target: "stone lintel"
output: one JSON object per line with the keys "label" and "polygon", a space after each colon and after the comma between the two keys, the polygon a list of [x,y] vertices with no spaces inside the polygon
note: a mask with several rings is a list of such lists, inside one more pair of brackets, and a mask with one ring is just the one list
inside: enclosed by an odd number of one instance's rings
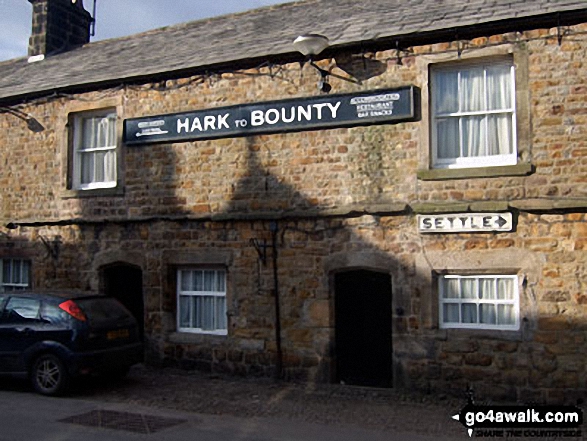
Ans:
{"label": "stone lintel", "polygon": [[516,201],[490,201],[468,202],[438,202],[416,203],[410,204],[412,211],[417,214],[451,213],[466,212],[503,212],[513,209],[523,211],[573,211],[578,210],[582,211],[587,209],[587,198],[577,199],[572,199],[561,198],[557,199],[528,199]]}
{"label": "stone lintel", "polygon": [[514,201],[443,202],[415,202],[411,204],[395,203],[367,206],[354,206],[326,209],[318,209],[289,211],[234,213],[175,215],[147,216],[111,218],[81,218],[59,219],[6,219],[0,223],[1,227],[11,222],[22,227],[59,226],[73,225],[144,223],[163,221],[175,222],[186,221],[204,222],[259,221],[331,218],[339,218],[360,217],[364,215],[387,216],[394,216],[405,215],[409,213],[420,214],[432,214],[478,212],[504,212],[512,209],[522,211],[532,212],[555,211],[587,211],[587,198],[572,199],[564,198],[556,199],[529,199]]}
{"label": "stone lintel", "polygon": [[414,213],[419,214],[449,213],[465,212],[469,211],[470,204],[466,202],[431,202],[427,203],[414,203],[410,205]]}
{"label": "stone lintel", "polygon": [[481,201],[477,202],[472,202],[470,205],[470,210],[474,212],[496,212],[507,211],[509,208],[509,203],[506,201]]}
{"label": "stone lintel", "polygon": [[528,199],[509,202],[510,207],[523,211],[540,211],[573,210],[583,210],[587,209],[587,198],[572,199],[570,198],[555,198],[551,199]]}

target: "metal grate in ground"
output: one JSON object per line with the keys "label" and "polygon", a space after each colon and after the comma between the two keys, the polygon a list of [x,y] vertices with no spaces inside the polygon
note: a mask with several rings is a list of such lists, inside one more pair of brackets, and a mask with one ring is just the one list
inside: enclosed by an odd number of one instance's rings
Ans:
{"label": "metal grate in ground", "polygon": [[133,413],[104,410],[94,410],[83,414],[72,416],[58,421],[60,422],[74,424],[91,427],[97,427],[118,430],[123,430],[143,434],[151,434],[186,422],[186,420]]}

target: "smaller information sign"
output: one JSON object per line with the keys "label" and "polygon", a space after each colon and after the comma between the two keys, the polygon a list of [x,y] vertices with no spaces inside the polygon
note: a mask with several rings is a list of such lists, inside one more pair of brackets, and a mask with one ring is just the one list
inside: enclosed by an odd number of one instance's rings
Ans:
{"label": "smaller information sign", "polygon": [[511,213],[462,213],[460,214],[426,215],[418,215],[418,228],[421,233],[447,233],[470,232],[507,232],[513,230],[513,221]]}

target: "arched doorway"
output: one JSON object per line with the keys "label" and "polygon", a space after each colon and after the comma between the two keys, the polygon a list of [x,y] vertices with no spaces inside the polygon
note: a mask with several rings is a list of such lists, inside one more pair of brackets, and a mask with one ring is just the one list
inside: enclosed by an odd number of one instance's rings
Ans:
{"label": "arched doorway", "polygon": [[335,274],[335,338],[336,380],[345,384],[378,387],[392,387],[392,319],[391,278],[389,274],[365,270],[353,270]]}
{"label": "arched doorway", "polygon": [[144,308],[143,295],[142,270],[135,266],[123,263],[117,263],[102,268],[103,294],[116,298],[131,312],[138,322],[141,339],[144,335]]}

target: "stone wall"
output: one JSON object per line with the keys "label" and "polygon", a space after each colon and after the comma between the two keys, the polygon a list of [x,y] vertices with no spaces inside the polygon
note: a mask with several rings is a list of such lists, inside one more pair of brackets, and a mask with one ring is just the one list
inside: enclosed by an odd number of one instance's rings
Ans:
{"label": "stone wall", "polygon": [[[326,59],[321,65],[343,75],[344,70],[366,77],[360,86],[331,77],[336,93],[415,85],[423,90],[423,116],[420,122],[214,140],[121,148],[121,193],[113,198],[66,193],[69,112],[113,106],[118,111],[121,134],[123,120],[128,118],[295,97],[316,96],[316,73],[309,65],[289,64],[271,68],[260,68],[208,76],[196,76],[140,85],[132,85],[75,95],[61,95],[21,108],[32,114],[47,128],[43,133],[31,134],[20,120],[4,114],[0,122],[6,135],[1,158],[6,167],[1,180],[4,187],[18,189],[2,196],[2,214],[5,219],[56,221],[81,217],[85,219],[122,219],[169,215],[208,216],[235,213],[267,211],[313,211],[326,212],[360,208],[376,211],[406,203],[418,210],[427,210],[421,204],[435,204],[450,212],[479,201],[504,202],[522,209],[556,209],[555,203],[575,200],[579,209],[587,197],[584,133],[586,124],[583,107],[587,97],[582,60],[586,50],[580,39],[567,39],[559,47],[556,38],[515,42],[556,30],[492,37],[490,44],[484,39],[472,40],[460,59],[514,53],[522,87],[518,92],[520,164],[528,167],[505,169],[497,167],[497,176],[476,177],[474,169],[449,180],[450,175],[433,178],[426,174],[428,155],[427,67],[434,63],[457,59],[456,50],[445,44],[417,48],[398,65],[394,51],[365,54],[367,64],[355,55],[353,63]],[[232,179],[226,179],[228,169]]]}
{"label": "stone wall", "polygon": [[[333,380],[334,292],[332,278],[336,272],[357,267],[390,273],[392,280],[394,385],[459,394],[470,385],[481,397],[563,402],[587,391],[584,356],[587,334],[587,255],[587,173],[585,60],[587,41],[568,38],[558,44],[555,30],[540,30],[473,40],[460,55],[462,59],[513,53],[517,71],[519,165],[508,168],[440,172],[428,169],[428,69],[430,64],[459,59],[457,42],[414,48],[399,61],[395,50],[321,60],[320,65],[342,75],[361,76],[361,86],[331,78],[336,93],[413,85],[422,89],[422,121],[418,122],[135,147],[121,146],[119,186],[115,191],[80,193],[67,188],[69,113],[107,107],[117,108],[120,137],[123,119],[237,104],[316,95],[316,72],[310,67],[291,64],[132,85],[71,95],[60,94],[22,106],[46,127],[40,134],[26,131],[23,122],[7,114],[0,114],[0,160],[2,165],[0,205],[2,222],[22,225],[0,237],[0,258],[20,256],[32,259],[34,288],[101,289],[100,269],[111,263],[130,262],[142,269],[149,359],[188,367],[253,374],[270,374],[275,368],[276,352],[272,267],[261,263],[249,239],[272,239],[268,221],[278,220],[278,276],[282,316],[283,358],[286,377],[315,381]],[[523,281],[520,304],[523,321],[519,332],[439,330],[435,278],[445,270],[514,270]],[[225,337],[176,333],[176,302],[174,270],[183,264],[221,263],[228,271],[229,336]],[[418,232],[415,214],[456,212],[511,211],[516,219],[513,233],[424,235]],[[50,256],[40,238],[60,238],[58,258]]]}

